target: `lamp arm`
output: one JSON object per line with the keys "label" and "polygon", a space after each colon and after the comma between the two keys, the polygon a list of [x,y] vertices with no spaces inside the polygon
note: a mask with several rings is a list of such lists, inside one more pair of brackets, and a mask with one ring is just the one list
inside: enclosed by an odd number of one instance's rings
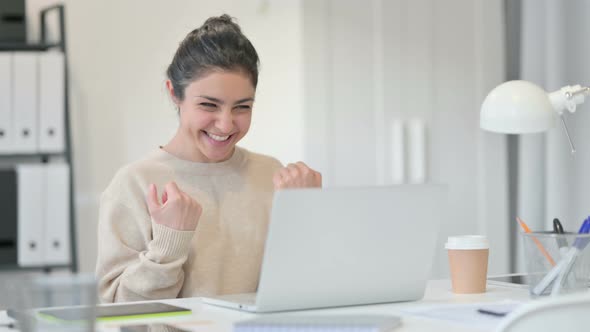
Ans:
{"label": "lamp arm", "polygon": [[548,96],[552,105],[555,110],[560,116],[563,114],[564,110],[568,110],[571,113],[575,113],[577,105],[582,104],[585,100],[585,96],[590,95],[590,87],[583,87],[579,85],[575,85],[573,86],[566,86],[557,91],[549,93]]}
{"label": "lamp arm", "polygon": [[567,138],[570,146],[570,150],[572,155],[575,154],[576,150],[575,146],[571,137],[569,133],[568,127],[567,125],[564,116],[562,115],[564,114],[560,115],[561,122]]}
{"label": "lamp arm", "polygon": [[590,87],[583,87],[579,85],[572,86],[566,86],[557,91],[547,94],[554,109],[559,115],[570,146],[571,152],[573,155],[576,151],[574,144],[570,136],[564,115],[564,111],[567,110],[571,113],[575,113],[577,105],[582,104],[585,100],[585,96],[590,95]]}
{"label": "lamp arm", "polygon": [[580,87],[572,93],[566,94],[566,97],[571,98],[572,98],[578,95],[589,95],[590,93],[590,88],[588,87]]}

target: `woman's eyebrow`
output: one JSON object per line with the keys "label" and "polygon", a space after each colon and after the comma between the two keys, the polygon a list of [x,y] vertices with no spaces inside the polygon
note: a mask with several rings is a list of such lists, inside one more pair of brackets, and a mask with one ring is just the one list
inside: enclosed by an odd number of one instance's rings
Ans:
{"label": "woman's eyebrow", "polygon": [[[221,100],[217,98],[209,96],[204,95],[200,95],[196,97],[207,99],[211,101],[215,102],[219,104],[223,104],[225,103]],[[234,104],[238,104],[247,102],[251,101],[255,101],[253,97],[247,97],[249,98],[244,98],[236,101]]]}
{"label": "woman's eyebrow", "polygon": [[221,104],[223,104],[223,101],[217,98],[212,97],[203,95],[200,95],[196,97],[207,99],[214,102]]}
{"label": "woman's eyebrow", "polygon": [[254,101],[254,98],[250,97],[251,98],[246,98],[238,100],[233,104],[239,104],[251,101]]}

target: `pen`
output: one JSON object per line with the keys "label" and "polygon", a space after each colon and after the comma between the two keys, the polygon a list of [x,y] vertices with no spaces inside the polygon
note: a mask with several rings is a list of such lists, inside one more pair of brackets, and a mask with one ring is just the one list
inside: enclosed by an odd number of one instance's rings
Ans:
{"label": "pen", "polygon": [[[552,266],[553,266],[557,265],[550,255],[545,249],[541,243],[536,237],[532,236],[532,239],[541,252]],[[523,220],[518,217],[517,216],[517,221],[523,229],[524,233],[531,233],[530,229]]]}
{"label": "pen", "polygon": [[[564,229],[561,223],[558,218],[554,218],[553,221],[553,229],[554,233],[559,234],[565,234]],[[557,240],[558,246],[560,249],[568,246],[567,240],[565,238],[557,236]]]}
{"label": "pen", "polygon": [[506,316],[508,312],[503,312],[493,311],[485,309],[480,309],[482,308],[476,310],[479,311],[477,312],[484,314],[490,315],[498,317],[502,317]]}
{"label": "pen", "polygon": [[[588,243],[588,237],[577,237],[572,247],[566,255],[566,262],[565,266],[561,269],[553,284],[551,295],[554,296],[559,294],[562,286],[567,277],[570,276],[570,272],[574,265],[578,255],[586,246]],[[588,234],[590,231],[590,220],[588,217],[583,223],[579,231],[579,234]]]}
{"label": "pen", "polygon": [[[542,294],[545,290],[561,273],[562,275],[552,289],[552,294],[557,294],[559,291],[558,281],[560,285],[564,272],[571,268],[571,264],[577,255],[587,244],[588,240],[586,239],[577,238],[574,244],[565,257],[563,257],[557,265],[553,267],[533,289],[533,294],[538,295]],[[579,234],[587,233],[590,229],[590,222],[587,218],[583,223],[579,231]]]}
{"label": "pen", "polygon": [[563,234],[564,232],[563,226],[562,225],[558,218],[554,218],[553,220],[553,224],[554,232],[559,234]]}
{"label": "pen", "polygon": [[[580,250],[584,249],[585,247],[588,243],[589,239],[585,237],[584,238],[580,237],[578,237],[574,242],[573,247],[574,247]],[[590,231],[590,218],[587,218],[580,229],[579,234],[588,234]]]}

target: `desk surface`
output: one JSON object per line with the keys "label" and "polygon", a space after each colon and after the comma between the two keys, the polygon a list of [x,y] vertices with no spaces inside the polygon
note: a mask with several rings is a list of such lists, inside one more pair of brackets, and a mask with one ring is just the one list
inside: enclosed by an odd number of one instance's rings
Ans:
{"label": "desk surface", "polygon": [[[474,331],[474,328],[453,323],[405,314],[403,311],[432,305],[451,304],[464,304],[484,302],[496,302],[504,300],[529,301],[528,289],[507,287],[488,284],[487,292],[482,294],[464,295],[453,294],[450,290],[450,282],[446,280],[430,280],[424,297],[421,301],[373,305],[302,311],[297,312],[303,314],[331,314],[335,315],[358,314],[389,314],[402,316],[402,326],[394,330],[399,332],[419,331],[423,332],[432,331]],[[258,315],[203,304],[199,298],[187,298],[183,299],[173,299],[162,301],[168,303],[186,307],[193,311],[192,315],[171,318],[146,320],[133,320],[134,324],[151,321],[166,322],[191,331],[214,331],[223,332],[232,331],[233,322],[254,317]],[[99,331],[119,331],[118,325],[114,323],[104,323],[99,325]],[[0,332],[14,332],[14,329],[0,328]],[[0,321],[5,322],[5,312],[0,312]]]}

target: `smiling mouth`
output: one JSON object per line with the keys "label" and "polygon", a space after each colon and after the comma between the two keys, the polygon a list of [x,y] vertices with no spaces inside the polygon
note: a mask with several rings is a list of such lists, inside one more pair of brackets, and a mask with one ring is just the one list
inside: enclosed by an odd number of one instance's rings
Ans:
{"label": "smiling mouth", "polygon": [[218,142],[223,142],[228,140],[232,135],[222,136],[215,135],[205,131],[205,134],[212,139]]}

